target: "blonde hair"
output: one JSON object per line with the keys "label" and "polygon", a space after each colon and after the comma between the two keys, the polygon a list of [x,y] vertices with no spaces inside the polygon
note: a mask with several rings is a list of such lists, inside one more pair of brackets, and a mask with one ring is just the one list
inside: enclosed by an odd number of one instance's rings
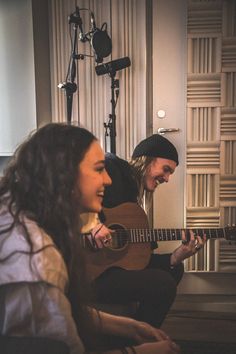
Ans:
{"label": "blonde hair", "polygon": [[146,212],[150,209],[153,198],[153,192],[149,192],[145,190],[144,185],[144,178],[152,161],[156,159],[155,157],[143,156],[140,157],[129,159],[129,163],[132,169],[133,176],[137,184],[139,194],[138,195],[138,203]]}

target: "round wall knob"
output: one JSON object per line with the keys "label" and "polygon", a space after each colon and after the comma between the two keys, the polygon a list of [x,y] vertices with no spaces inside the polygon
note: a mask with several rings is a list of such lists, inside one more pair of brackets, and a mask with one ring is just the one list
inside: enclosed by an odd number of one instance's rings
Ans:
{"label": "round wall knob", "polygon": [[157,114],[158,118],[164,118],[166,116],[166,112],[163,110],[158,110]]}

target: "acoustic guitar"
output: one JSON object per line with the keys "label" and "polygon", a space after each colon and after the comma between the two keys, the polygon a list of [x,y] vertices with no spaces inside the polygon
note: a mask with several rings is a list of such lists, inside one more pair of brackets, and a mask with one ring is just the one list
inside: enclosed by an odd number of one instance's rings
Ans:
{"label": "acoustic guitar", "polygon": [[[107,269],[114,266],[121,267],[128,270],[139,270],[144,268],[148,265],[151,253],[150,243],[154,241],[174,241],[182,239],[182,229],[149,229],[147,217],[145,212],[138,204],[132,203],[125,203],[113,208],[104,208],[104,212],[106,217],[106,226],[116,231],[112,234],[112,238],[108,246],[96,250],[90,247],[85,247],[85,254],[87,262],[87,270],[89,275],[93,280]],[[205,233],[207,239],[217,239],[224,238],[230,240],[236,240],[235,227],[225,227],[227,228],[205,229],[192,229],[194,233],[202,237]],[[85,234],[83,241],[86,246],[89,242],[86,239]],[[189,233],[189,229],[184,229],[188,238]]]}

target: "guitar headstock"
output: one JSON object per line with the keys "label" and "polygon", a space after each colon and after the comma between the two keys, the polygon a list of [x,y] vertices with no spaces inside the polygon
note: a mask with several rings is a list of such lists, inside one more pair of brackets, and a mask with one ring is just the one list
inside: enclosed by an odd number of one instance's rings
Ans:
{"label": "guitar headstock", "polygon": [[236,226],[228,226],[226,227],[225,228],[225,235],[226,239],[232,241],[236,241]]}

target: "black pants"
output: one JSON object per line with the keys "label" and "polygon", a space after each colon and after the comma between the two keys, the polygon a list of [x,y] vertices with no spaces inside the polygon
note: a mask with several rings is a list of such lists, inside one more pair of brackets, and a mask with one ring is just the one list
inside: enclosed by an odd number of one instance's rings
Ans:
{"label": "black pants", "polygon": [[160,327],[174,300],[176,295],[177,286],[181,279],[184,271],[182,263],[172,269],[169,266],[169,261],[170,255],[163,255],[153,254],[147,267],[142,270],[126,270],[119,268],[111,268],[107,270],[94,281],[94,287],[97,303],[120,304],[130,303],[135,301],[139,303],[139,307],[136,315],[136,319],[147,322],[156,327]]}

